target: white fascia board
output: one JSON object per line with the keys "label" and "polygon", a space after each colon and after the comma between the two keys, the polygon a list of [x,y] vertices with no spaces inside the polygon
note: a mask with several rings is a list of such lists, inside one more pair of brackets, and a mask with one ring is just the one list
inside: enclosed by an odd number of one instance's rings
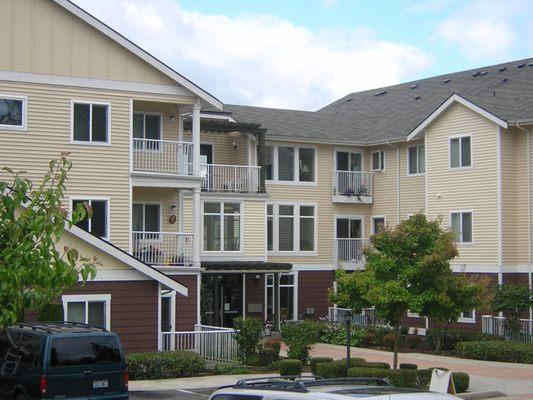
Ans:
{"label": "white fascia board", "polygon": [[219,100],[190,81],[138,46],[75,4],[68,0],[54,0],[54,2],[84,21],[140,58],[182,86],[186,88],[211,105],[221,110],[223,109],[223,103]]}
{"label": "white fascia board", "polygon": [[124,263],[147,276],[155,280],[165,286],[187,297],[188,295],[188,289],[184,286],[155,269],[145,264],[139,260],[117,248],[109,243],[93,235],[74,225],[71,227],[66,226],[67,231],[80,239],[96,247],[100,250]]}
{"label": "white fascia board", "polygon": [[508,123],[504,120],[498,117],[457,94],[452,94],[449,98],[434,111],[420,124],[407,136],[407,141],[413,140],[419,138],[422,134],[425,128],[427,127],[437,118],[455,102],[457,102],[488,119],[504,129],[508,129]]}

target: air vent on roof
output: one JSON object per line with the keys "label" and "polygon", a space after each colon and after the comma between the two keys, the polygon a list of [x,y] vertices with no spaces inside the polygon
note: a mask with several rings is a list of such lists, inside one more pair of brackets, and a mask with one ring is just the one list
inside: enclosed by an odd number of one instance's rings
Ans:
{"label": "air vent on roof", "polygon": [[503,84],[504,83],[508,81],[508,78],[503,78],[505,79],[502,79]]}
{"label": "air vent on roof", "polygon": [[415,89],[420,85],[417,83],[410,86],[411,89]]}
{"label": "air vent on roof", "polygon": [[533,62],[530,62],[529,64],[528,62],[528,66],[532,67],[533,66]]}
{"label": "air vent on roof", "polygon": [[452,80],[450,78],[446,78],[445,80],[444,78],[444,83],[448,83]]}
{"label": "air vent on roof", "polygon": [[517,66],[519,68],[523,68],[525,65],[525,63],[522,63]]}
{"label": "air vent on roof", "polygon": [[373,95],[375,96],[378,97],[376,96],[381,96],[386,94],[388,92],[385,90],[377,92]]}
{"label": "air vent on roof", "polygon": [[487,75],[488,72],[486,71],[482,71],[481,70],[480,75],[484,76]]}
{"label": "air vent on roof", "polygon": [[353,98],[351,97],[347,99],[346,102],[349,102],[353,100]]}
{"label": "air vent on roof", "polygon": [[417,100],[421,99],[421,96],[415,96],[415,98],[413,99]]}
{"label": "air vent on roof", "polygon": [[498,70],[500,71],[498,72],[502,72],[506,70],[508,68],[505,66],[504,67],[500,67]]}
{"label": "air vent on roof", "polygon": [[474,72],[476,73],[472,73],[472,76],[475,77],[479,76],[480,74],[480,72],[478,71]]}

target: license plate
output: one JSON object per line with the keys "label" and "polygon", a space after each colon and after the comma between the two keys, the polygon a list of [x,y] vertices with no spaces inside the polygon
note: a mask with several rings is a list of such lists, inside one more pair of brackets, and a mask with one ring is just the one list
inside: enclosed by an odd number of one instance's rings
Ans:
{"label": "license plate", "polygon": [[93,389],[108,388],[108,380],[94,380],[93,383]]}

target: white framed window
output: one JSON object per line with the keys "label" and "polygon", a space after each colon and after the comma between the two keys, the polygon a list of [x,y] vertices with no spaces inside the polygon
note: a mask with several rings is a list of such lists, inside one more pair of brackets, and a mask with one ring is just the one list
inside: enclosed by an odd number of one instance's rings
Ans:
{"label": "white framed window", "polygon": [[473,243],[473,212],[468,210],[469,211],[453,211],[450,213],[451,229],[454,234],[455,240],[459,243]]}
{"label": "white framed window", "polygon": [[288,253],[308,255],[316,252],[317,232],[316,224],[317,222],[317,209],[315,204],[275,203],[267,204],[267,251],[275,253]]}
{"label": "white framed window", "polygon": [[466,311],[461,312],[461,313],[458,319],[458,322],[467,323],[476,323],[476,316],[475,309],[470,310]]}
{"label": "white framed window", "polygon": [[27,97],[4,94],[0,94],[0,130],[17,131],[27,131]]}
{"label": "white framed window", "polygon": [[161,232],[162,220],[161,203],[135,202],[132,206],[132,230],[135,232]]}
{"label": "white framed window", "polygon": [[363,169],[363,156],[362,152],[353,150],[335,150],[335,171],[352,171],[361,172]]}
{"label": "white framed window", "polygon": [[471,143],[471,136],[461,136],[459,137],[453,137],[449,139],[449,168],[467,168],[472,166]]}
{"label": "white framed window", "polygon": [[421,144],[422,145],[409,146],[407,150],[408,162],[407,161],[408,167],[408,175],[418,175],[426,173],[425,156],[425,145]]}
{"label": "white framed window", "polygon": [[72,100],[71,109],[71,143],[80,144],[110,145],[110,121],[111,107],[109,103],[96,102],[76,100]]}
{"label": "white framed window", "polygon": [[266,179],[269,183],[284,183],[315,184],[317,174],[316,163],[317,152],[316,148],[311,146],[299,146],[283,145],[272,145],[266,146],[266,161],[265,165]]}
{"label": "white framed window", "polygon": [[79,227],[90,233],[108,241],[110,236],[109,231],[109,198],[86,196],[88,197],[71,197],[71,210],[73,210],[80,204],[86,203],[92,211],[90,218],[86,218],[76,224]]}
{"label": "white framed window", "polygon": [[156,150],[160,150],[160,144],[159,142],[162,138],[162,115],[158,113],[134,112],[133,117],[133,128],[134,148],[137,149]]}
{"label": "white framed window", "polygon": [[[295,273],[279,273],[279,286],[278,301],[280,313],[280,321],[293,321],[297,320],[297,281]],[[265,293],[267,318],[274,314],[274,274],[268,273],[265,278]]]}
{"label": "white framed window", "polygon": [[384,150],[378,150],[372,152],[371,156],[372,170],[375,171],[383,171],[385,168],[385,157]]}
{"label": "white framed window", "polygon": [[407,317],[412,318],[418,318],[421,316],[418,313],[412,312],[409,310],[407,310]]}
{"label": "white framed window", "polygon": [[372,235],[377,234],[383,232],[386,228],[386,221],[385,216],[372,216],[371,233]]}
{"label": "white framed window", "polygon": [[111,302],[111,294],[85,294],[81,295],[62,295],[63,311],[63,317],[64,321],[82,323],[96,326],[104,328],[107,330],[111,330],[111,312],[110,308]]}
{"label": "white framed window", "polygon": [[224,201],[205,201],[203,204],[203,251],[208,252],[240,252],[242,249],[242,217],[241,212],[242,206],[242,202]]}

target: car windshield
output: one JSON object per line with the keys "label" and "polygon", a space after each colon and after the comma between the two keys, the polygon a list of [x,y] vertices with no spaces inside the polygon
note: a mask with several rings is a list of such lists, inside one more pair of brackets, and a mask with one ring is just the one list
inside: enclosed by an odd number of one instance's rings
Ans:
{"label": "car windshield", "polygon": [[121,361],[121,355],[117,341],[114,336],[84,336],[82,337],[56,338],[52,340],[50,366],[54,367],[84,365],[90,365],[98,363],[116,363]]}

